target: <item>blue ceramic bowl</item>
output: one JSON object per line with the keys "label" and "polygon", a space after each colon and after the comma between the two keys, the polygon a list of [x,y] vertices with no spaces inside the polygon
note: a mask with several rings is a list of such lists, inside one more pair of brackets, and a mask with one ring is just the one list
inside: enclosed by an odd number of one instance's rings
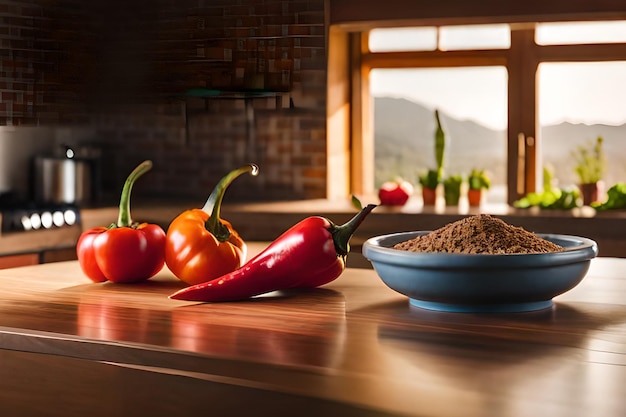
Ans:
{"label": "blue ceramic bowl", "polygon": [[517,312],[538,310],[552,307],[552,298],[573,288],[582,281],[589,268],[591,259],[597,256],[598,250],[596,242],[586,238],[566,235],[536,234],[565,248],[560,252],[528,254],[462,254],[414,252],[392,249],[395,244],[429,233],[429,231],[413,231],[386,235],[370,238],[363,245],[362,253],[372,264],[378,275],[388,287],[408,297],[412,305],[426,309],[453,312]]}

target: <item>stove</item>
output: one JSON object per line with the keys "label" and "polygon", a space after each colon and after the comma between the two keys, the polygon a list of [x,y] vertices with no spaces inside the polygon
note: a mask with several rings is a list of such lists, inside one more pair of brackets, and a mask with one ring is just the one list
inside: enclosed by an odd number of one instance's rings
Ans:
{"label": "stove", "polygon": [[38,230],[51,230],[78,225],[80,224],[80,211],[78,206],[70,204],[41,204],[28,203],[7,207],[0,206],[0,210],[2,214],[1,234],[20,232],[26,232]]}
{"label": "stove", "polygon": [[46,261],[48,253],[60,253],[74,248],[82,231],[80,210],[78,206],[71,204],[45,204],[28,201],[3,201],[0,195],[0,258],[9,255],[38,253],[42,263]]}
{"label": "stove", "polygon": [[80,225],[80,210],[78,206],[74,204],[60,203],[43,203],[32,201],[25,201],[16,197],[16,194],[10,192],[0,194],[0,213],[2,218],[1,222],[0,233],[3,235],[10,233],[25,232],[41,230],[53,230]]}

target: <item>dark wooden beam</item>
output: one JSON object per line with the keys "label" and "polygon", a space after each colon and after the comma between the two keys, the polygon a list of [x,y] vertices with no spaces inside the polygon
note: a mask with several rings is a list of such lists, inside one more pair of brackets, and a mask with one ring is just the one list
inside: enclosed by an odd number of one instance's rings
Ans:
{"label": "dark wooden beam", "polygon": [[504,2],[500,0],[442,0],[429,2],[409,0],[333,0],[328,2],[328,16],[330,25],[342,25],[347,29],[362,30],[374,25],[379,27],[387,25],[399,26],[404,24],[415,25],[416,20],[423,24],[496,23],[589,20],[626,19],[626,5],[623,0],[581,0],[559,1],[531,0],[511,2]]}

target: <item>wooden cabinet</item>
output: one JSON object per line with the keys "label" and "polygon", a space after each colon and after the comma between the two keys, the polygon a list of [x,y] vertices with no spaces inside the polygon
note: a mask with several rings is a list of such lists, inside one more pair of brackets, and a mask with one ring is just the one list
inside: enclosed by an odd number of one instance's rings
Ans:
{"label": "wooden cabinet", "polygon": [[0,256],[0,269],[5,269],[17,267],[64,261],[75,260],[77,259],[75,248],[71,247],[72,248],[64,248],[47,250],[39,252],[6,255]]}
{"label": "wooden cabinet", "polygon": [[73,226],[67,226],[44,230],[33,230],[26,232],[0,232],[0,269],[3,269],[76,259],[75,247],[82,231],[80,223]]}
{"label": "wooden cabinet", "polygon": [[0,269],[4,269],[22,266],[35,265],[40,263],[38,253],[28,253],[26,254],[21,254],[0,256]]}
{"label": "wooden cabinet", "polygon": [[46,263],[66,261],[73,260],[77,260],[76,249],[73,247],[69,248],[63,248],[59,249],[47,250],[41,253],[40,259],[40,263]]}

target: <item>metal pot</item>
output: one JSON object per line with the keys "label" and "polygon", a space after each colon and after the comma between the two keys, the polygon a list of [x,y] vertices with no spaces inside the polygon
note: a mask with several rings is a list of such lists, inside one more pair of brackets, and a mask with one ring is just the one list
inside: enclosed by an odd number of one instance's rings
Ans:
{"label": "metal pot", "polygon": [[92,186],[93,182],[93,164],[88,160],[74,158],[74,151],[70,148],[66,148],[65,156],[37,156],[34,160],[34,189],[35,199],[39,202],[61,204],[78,204],[91,202],[93,194]]}

